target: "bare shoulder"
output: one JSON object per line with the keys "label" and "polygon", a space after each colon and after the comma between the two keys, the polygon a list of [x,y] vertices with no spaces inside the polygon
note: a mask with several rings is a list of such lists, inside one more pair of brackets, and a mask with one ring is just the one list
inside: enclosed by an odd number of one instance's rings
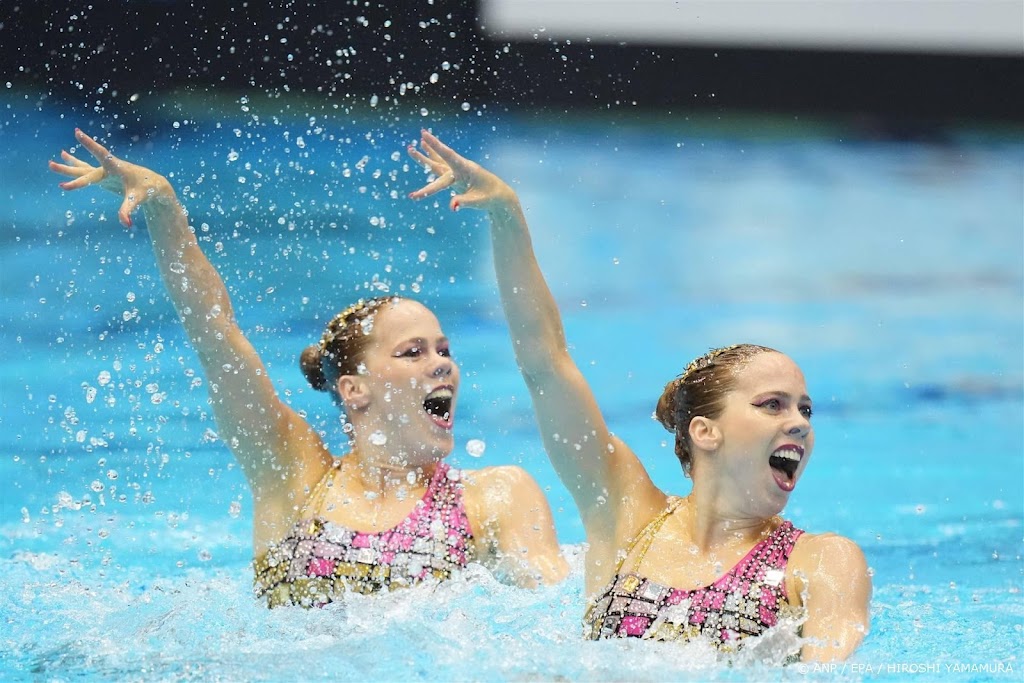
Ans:
{"label": "bare shoulder", "polygon": [[502,504],[508,505],[517,499],[521,501],[525,497],[542,496],[540,487],[529,473],[521,467],[512,465],[503,465],[471,470],[461,470],[461,477],[467,496],[486,504],[488,508]]}
{"label": "bare shoulder", "polygon": [[532,476],[522,467],[514,465],[501,465],[472,470],[461,470],[462,477],[467,486],[471,485],[486,487],[495,485],[500,486],[516,485],[514,484],[525,481],[533,482]]}
{"label": "bare shoulder", "polygon": [[831,532],[817,534],[804,533],[797,540],[790,557],[790,561],[801,565],[818,566],[824,563],[830,564],[836,560],[848,561],[858,557],[863,564],[865,557],[861,548],[853,540]]}
{"label": "bare shoulder", "polygon": [[810,534],[805,532],[797,541],[789,558],[787,581],[791,583],[790,594],[798,601],[802,586],[827,586],[832,590],[852,591],[856,594],[870,595],[870,572],[865,555],[859,545],[850,539],[834,533]]}
{"label": "bare shoulder", "polygon": [[553,521],[549,504],[545,495],[533,477],[519,466],[496,466],[461,473],[467,515],[476,529],[500,536],[524,530],[553,527]]}

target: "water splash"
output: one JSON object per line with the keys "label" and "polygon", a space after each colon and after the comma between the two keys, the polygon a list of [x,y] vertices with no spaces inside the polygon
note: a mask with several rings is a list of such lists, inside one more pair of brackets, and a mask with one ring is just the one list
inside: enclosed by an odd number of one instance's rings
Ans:
{"label": "water splash", "polygon": [[478,458],[483,456],[486,448],[486,444],[483,440],[477,439],[469,439],[466,444],[466,451],[471,457]]}

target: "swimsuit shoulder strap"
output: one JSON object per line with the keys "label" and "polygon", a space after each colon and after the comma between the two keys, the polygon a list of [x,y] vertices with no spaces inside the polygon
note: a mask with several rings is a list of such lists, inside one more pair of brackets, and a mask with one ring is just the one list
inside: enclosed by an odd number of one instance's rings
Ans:
{"label": "swimsuit shoulder strap", "polygon": [[333,486],[335,474],[340,470],[341,462],[340,458],[334,458],[327,470],[315,486],[302,509],[302,518],[314,515],[319,515],[325,498],[327,490]]}
{"label": "swimsuit shoulder strap", "polygon": [[758,549],[757,561],[768,568],[773,569],[784,568],[786,564],[798,538],[802,535],[803,531],[797,528],[789,521],[783,521],[763,543],[762,547]]}
{"label": "swimsuit shoulder strap", "polygon": [[626,548],[615,569],[615,575],[620,575],[625,562],[637,547],[641,547],[634,566],[634,571],[639,570],[642,562],[650,548],[657,533],[666,521],[682,503],[684,499],[680,497],[670,497],[668,506],[657,516],[648,523],[641,532],[634,537]]}

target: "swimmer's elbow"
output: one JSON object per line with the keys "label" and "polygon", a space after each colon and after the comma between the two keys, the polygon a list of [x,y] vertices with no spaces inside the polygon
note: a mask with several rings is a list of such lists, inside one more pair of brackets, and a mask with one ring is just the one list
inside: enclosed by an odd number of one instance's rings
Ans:
{"label": "swimmer's elbow", "polygon": [[555,552],[550,556],[533,558],[530,569],[525,568],[517,576],[515,582],[520,588],[537,589],[558,585],[569,575],[570,569],[568,562],[563,558],[559,552]]}
{"label": "swimmer's elbow", "polygon": [[559,584],[566,579],[570,572],[570,568],[569,564],[561,554],[557,553],[553,559],[543,568],[539,575],[539,579],[540,583],[546,586],[553,586]]}

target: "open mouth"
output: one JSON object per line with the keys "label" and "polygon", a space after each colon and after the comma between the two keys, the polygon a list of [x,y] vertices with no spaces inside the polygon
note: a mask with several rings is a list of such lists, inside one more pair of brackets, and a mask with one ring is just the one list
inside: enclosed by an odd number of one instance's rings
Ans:
{"label": "open mouth", "polygon": [[781,447],[769,456],[769,464],[773,472],[774,477],[777,483],[783,490],[792,491],[795,486],[795,474],[804,454],[803,448],[791,445]]}
{"label": "open mouth", "polygon": [[452,425],[452,415],[451,411],[453,399],[453,392],[451,387],[439,387],[428,394],[423,403],[424,409],[434,422],[443,428],[450,429]]}

